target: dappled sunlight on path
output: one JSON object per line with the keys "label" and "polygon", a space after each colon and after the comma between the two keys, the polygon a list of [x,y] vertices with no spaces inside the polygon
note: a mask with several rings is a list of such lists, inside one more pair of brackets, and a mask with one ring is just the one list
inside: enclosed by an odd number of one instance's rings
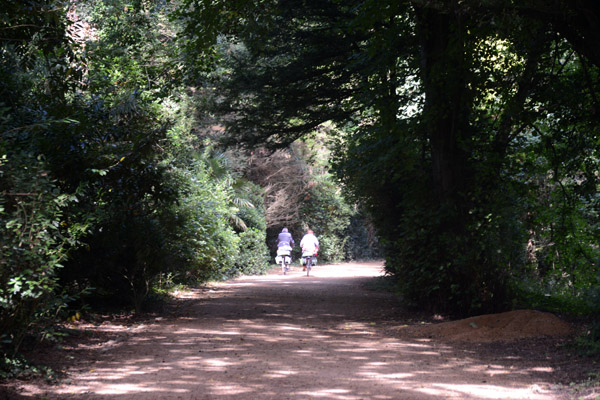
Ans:
{"label": "dappled sunlight on path", "polygon": [[275,274],[255,277],[244,277],[203,290],[182,294],[186,302],[177,315],[135,327],[127,337],[97,352],[97,357],[89,363],[69,370],[70,384],[42,387],[23,384],[23,395],[34,398],[63,399],[71,398],[128,400],[147,399],[411,399],[554,399],[542,379],[544,364],[536,371],[511,368],[510,361],[500,360],[493,365],[480,361],[474,352],[423,339],[402,338],[398,333],[400,309],[396,298],[388,292],[369,290],[364,285],[382,273],[380,263],[317,266],[310,278],[297,269],[287,276]]}

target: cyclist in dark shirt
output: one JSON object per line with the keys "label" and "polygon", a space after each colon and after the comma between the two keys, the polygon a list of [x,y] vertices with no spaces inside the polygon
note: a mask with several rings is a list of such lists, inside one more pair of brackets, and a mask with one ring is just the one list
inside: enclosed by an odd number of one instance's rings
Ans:
{"label": "cyclist in dark shirt", "polygon": [[287,228],[283,228],[281,233],[279,233],[277,241],[277,245],[278,249],[289,247],[290,252],[291,251],[295,243],[291,234],[292,233],[289,233]]}

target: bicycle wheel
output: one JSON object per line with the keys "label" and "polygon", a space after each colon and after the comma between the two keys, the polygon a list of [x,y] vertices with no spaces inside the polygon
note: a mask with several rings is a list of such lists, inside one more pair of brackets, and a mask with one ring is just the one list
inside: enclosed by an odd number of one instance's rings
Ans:
{"label": "bicycle wheel", "polygon": [[310,257],[306,257],[306,267],[307,275],[308,277],[312,266],[312,256],[308,256]]}

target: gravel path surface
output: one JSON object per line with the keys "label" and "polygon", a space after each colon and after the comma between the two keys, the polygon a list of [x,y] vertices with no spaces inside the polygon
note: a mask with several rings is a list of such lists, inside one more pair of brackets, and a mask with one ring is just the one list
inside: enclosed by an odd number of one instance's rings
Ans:
{"label": "gravel path surface", "polygon": [[481,355],[473,348],[404,335],[402,327],[419,323],[404,314],[396,297],[389,292],[373,289],[377,277],[382,275],[382,263],[354,263],[350,264],[317,266],[308,278],[297,266],[286,276],[275,270],[267,275],[242,278],[181,294],[176,308],[170,314],[125,326],[109,322],[88,328],[105,338],[96,342],[92,338],[75,343],[68,353],[74,358],[65,368],[67,378],[57,385],[45,385],[38,382],[23,382],[18,388],[19,398],[136,400],[173,399],[334,399],[344,400],[375,399],[559,399],[559,393],[551,381],[553,371],[544,357],[534,360],[519,360],[519,354]]}

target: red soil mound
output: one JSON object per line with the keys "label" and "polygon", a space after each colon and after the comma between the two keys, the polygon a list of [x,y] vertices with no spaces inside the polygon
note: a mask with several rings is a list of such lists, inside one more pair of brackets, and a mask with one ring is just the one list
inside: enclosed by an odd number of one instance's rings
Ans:
{"label": "red soil mound", "polygon": [[463,342],[495,342],[499,341],[508,342],[524,338],[531,338],[553,336],[567,336],[573,331],[568,324],[552,314],[533,310],[519,310],[504,313],[484,315],[460,320],[418,327],[414,332],[417,336],[436,338],[448,341]]}

